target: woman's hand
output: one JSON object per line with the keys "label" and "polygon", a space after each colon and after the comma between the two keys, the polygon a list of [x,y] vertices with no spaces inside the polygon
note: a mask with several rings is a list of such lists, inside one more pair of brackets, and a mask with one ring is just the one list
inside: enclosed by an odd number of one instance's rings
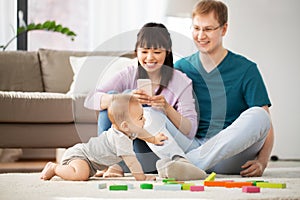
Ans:
{"label": "woman's hand", "polygon": [[164,96],[162,95],[156,95],[158,96],[153,96],[149,98],[150,102],[151,102],[151,106],[154,108],[156,108],[160,110],[162,110],[166,112],[166,111],[170,105],[166,100]]}
{"label": "woman's hand", "polygon": [[150,96],[147,95],[145,91],[137,89],[138,90],[133,90],[132,92],[133,96],[134,96],[138,99],[139,103],[149,105],[149,106],[151,105]]}

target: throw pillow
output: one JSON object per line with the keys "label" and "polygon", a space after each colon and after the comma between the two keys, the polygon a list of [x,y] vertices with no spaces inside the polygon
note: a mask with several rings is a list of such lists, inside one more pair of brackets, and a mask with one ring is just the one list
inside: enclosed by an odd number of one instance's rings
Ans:
{"label": "throw pillow", "polygon": [[135,65],[137,62],[137,60],[124,57],[106,56],[92,56],[78,57],[70,56],[70,61],[74,74],[72,83],[70,89],[67,94],[72,95],[87,95],[90,91],[94,90],[97,84],[102,83],[110,79],[115,73],[128,66]]}

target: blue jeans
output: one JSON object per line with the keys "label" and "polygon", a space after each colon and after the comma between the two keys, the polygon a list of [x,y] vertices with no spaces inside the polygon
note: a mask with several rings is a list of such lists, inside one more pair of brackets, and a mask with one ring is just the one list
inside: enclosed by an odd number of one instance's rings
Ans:
{"label": "blue jeans", "polygon": [[[134,151],[135,151],[137,158],[141,164],[143,169],[145,173],[157,173],[156,168],[156,162],[159,158],[148,146],[144,141],[139,139],[135,139],[133,142]],[[98,135],[102,134],[103,132],[107,130],[111,127],[111,123],[109,119],[108,120],[107,110],[102,110],[104,111],[100,111],[98,119]],[[122,167],[122,168],[125,173],[126,173],[130,172],[128,168],[123,161],[118,164]]]}

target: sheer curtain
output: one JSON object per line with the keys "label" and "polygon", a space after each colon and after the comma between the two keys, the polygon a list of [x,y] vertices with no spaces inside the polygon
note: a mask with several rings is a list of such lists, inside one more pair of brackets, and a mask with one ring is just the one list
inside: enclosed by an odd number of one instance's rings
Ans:
{"label": "sheer curtain", "polygon": [[[17,23],[16,12],[17,12],[16,5],[16,0],[0,0],[0,45],[4,45],[15,35]],[[16,40],[12,42],[6,50],[15,50],[16,48]]]}
{"label": "sheer curtain", "polygon": [[[90,33],[89,48],[92,50],[96,48],[108,40],[119,35],[127,32],[136,31],[142,27],[145,23],[150,22],[154,22],[165,23],[166,20],[165,13],[166,0],[121,0],[109,0],[111,1],[103,0],[90,0],[90,8],[89,21]],[[132,49],[134,45],[132,42]]]}

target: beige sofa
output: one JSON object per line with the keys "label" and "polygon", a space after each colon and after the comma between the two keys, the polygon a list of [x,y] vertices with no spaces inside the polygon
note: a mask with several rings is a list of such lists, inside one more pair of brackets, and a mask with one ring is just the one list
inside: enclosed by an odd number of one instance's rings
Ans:
{"label": "beige sofa", "polygon": [[86,93],[82,94],[70,94],[70,87],[74,80],[74,70],[70,63],[70,56],[92,56],[103,57],[112,55],[118,57],[121,55],[125,57],[133,57],[132,53],[125,54],[118,52],[78,52],[41,49],[35,52],[21,51],[16,51],[0,52],[0,148],[49,148],[68,147],[74,145],[75,143],[87,141],[92,136],[97,135],[97,112],[84,108],[83,104]]}

